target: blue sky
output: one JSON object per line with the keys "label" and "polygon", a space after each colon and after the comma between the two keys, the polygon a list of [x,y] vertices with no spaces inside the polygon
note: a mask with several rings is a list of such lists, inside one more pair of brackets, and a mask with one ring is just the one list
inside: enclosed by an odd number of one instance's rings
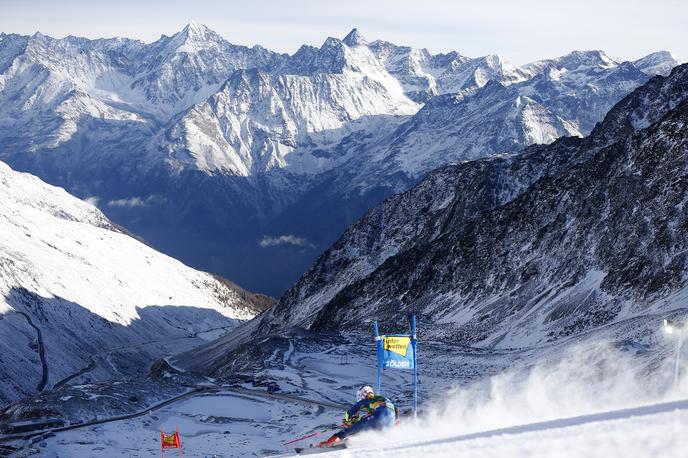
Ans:
{"label": "blue sky", "polygon": [[0,32],[30,34],[38,31],[58,38],[70,34],[93,38],[123,36],[153,41],[163,34],[172,35],[191,20],[205,24],[233,43],[250,45],[259,44],[276,51],[293,52],[303,43],[319,45],[329,36],[342,37],[355,26],[370,40],[380,38],[397,43],[427,48],[435,52],[455,50],[469,56],[497,53],[519,65],[541,58],[562,55],[574,49],[603,49],[616,58],[635,59],[656,50],[668,49],[684,60],[688,58],[688,0],[637,1],[597,0],[558,1],[524,0],[475,0],[470,2],[441,0],[368,0],[316,1],[304,0],[270,1],[168,0],[164,1],[126,0],[112,1],[56,0],[0,0]]}

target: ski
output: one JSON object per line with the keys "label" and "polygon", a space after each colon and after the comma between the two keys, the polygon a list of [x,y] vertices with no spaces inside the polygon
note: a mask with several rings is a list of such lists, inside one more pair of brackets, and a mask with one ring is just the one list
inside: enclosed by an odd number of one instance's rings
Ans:
{"label": "ski", "polygon": [[306,455],[322,453],[339,450],[345,449],[347,448],[346,444],[338,444],[333,446],[325,447],[315,447],[295,448],[295,452],[300,455]]}

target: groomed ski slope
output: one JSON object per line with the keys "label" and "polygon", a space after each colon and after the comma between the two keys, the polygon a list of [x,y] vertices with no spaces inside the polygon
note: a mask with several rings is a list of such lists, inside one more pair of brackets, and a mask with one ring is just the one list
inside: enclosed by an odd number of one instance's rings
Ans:
{"label": "groomed ski slope", "polygon": [[[688,428],[688,399],[614,411],[522,425],[428,441],[422,440],[424,427],[406,428],[380,439],[370,435],[357,438],[348,450],[326,453],[318,456],[339,457],[407,457],[430,456],[434,458],[453,457],[471,458],[572,457],[680,457],[688,455],[688,446],[685,439]],[[382,445],[370,445],[371,442],[382,442]],[[394,445],[395,438],[402,443]]]}

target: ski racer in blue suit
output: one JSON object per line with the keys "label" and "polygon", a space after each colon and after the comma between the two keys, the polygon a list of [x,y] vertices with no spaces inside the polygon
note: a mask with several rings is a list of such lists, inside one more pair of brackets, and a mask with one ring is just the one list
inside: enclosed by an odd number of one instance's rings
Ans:
{"label": "ski racer in blue suit", "polygon": [[357,393],[357,401],[346,413],[344,421],[344,429],[335,434],[327,440],[317,445],[320,446],[331,446],[341,442],[344,438],[365,430],[378,430],[394,426],[397,419],[397,413],[394,404],[387,398],[383,396],[375,395],[373,388],[367,385],[360,387]]}

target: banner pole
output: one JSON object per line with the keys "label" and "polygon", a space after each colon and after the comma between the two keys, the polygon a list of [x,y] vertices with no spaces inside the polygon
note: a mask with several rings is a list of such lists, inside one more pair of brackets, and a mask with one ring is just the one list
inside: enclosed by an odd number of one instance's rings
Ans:
{"label": "banner pole", "polygon": [[380,340],[378,323],[376,320],[374,323],[375,342],[376,346],[377,366],[377,394],[380,395],[381,391],[381,369],[380,364],[381,360],[380,349]]}
{"label": "banner pole", "polygon": [[413,373],[414,395],[414,419],[417,419],[417,400],[418,396],[417,389],[417,346],[416,323],[416,315],[411,315],[412,335],[413,357]]}

